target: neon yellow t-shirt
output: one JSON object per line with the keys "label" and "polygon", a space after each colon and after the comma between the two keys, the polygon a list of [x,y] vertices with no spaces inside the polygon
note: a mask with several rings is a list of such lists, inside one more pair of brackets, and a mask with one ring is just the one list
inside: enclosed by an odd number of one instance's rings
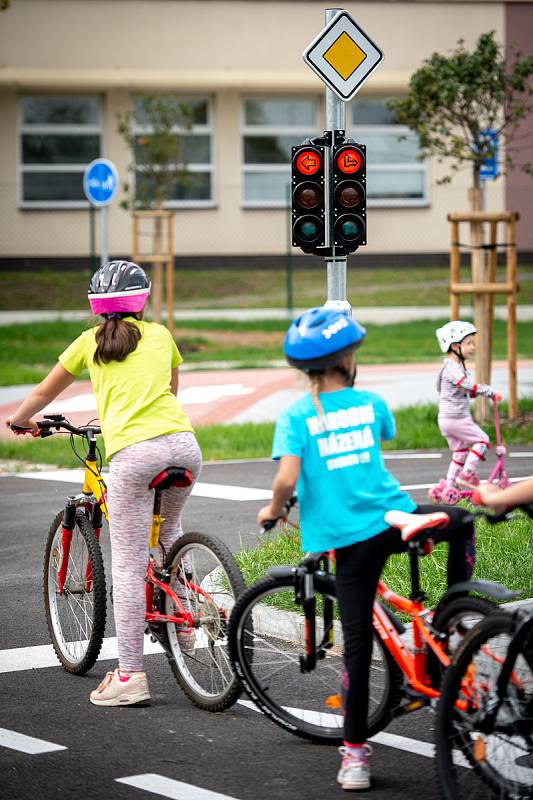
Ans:
{"label": "neon yellow t-shirt", "polygon": [[106,364],[95,365],[93,357],[96,349],[96,327],[82,333],[59,357],[59,362],[72,375],[79,376],[84,368],[88,369],[95,397],[108,460],[118,450],[129,445],[174,432],[193,431],[190,421],[170,389],[171,369],[181,364],[183,360],[176,345],[169,332],[164,326],[128,318],[140,328],[142,334],[137,346],[122,362],[112,361]]}

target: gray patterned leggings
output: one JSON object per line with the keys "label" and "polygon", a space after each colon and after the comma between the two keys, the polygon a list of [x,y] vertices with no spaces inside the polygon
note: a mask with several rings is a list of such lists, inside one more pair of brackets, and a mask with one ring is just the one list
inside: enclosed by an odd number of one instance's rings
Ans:
{"label": "gray patterned leggings", "polygon": [[[119,667],[127,671],[143,670],[143,642],[145,622],[145,579],[149,548],[149,534],[155,493],[148,487],[155,475],[170,465],[182,466],[190,470],[196,483],[202,464],[201,450],[193,433],[183,432],[156,437],[124,448],[113,455],[110,460],[108,499],[112,561],[113,606],[119,653]],[[193,486],[185,488],[172,487],[163,493],[161,514],[165,519],[161,526],[160,541],[167,553],[177,539],[182,535],[181,513]]]}

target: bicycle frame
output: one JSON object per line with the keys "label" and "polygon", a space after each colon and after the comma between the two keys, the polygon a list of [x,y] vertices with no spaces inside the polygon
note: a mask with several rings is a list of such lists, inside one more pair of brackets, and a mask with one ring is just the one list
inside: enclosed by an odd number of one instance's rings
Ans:
{"label": "bicycle frame", "polygon": [[[67,575],[68,564],[75,519],[75,507],[84,507],[87,511],[91,511],[92,523],[96,538],[100,540],[102,518],[109,520],[107,505],[107,486],[100,472],[96,457],[96,438],[93,431],[88,430],[89,450],[85,459],[85,470],[82,490],[80,494],[69,498],[65,511],[61,535],[62,557],[58,572],[58,589],[62,595]],[[153,624],[170,622],[182,626],[186,630],[195,624],[191,613],[185,610],[180,599],[169,585],[171,577],[167,571],[157,567],[153,553],[158,547],[160,529],[163,518],[154,507],[150,533],[150,557],[147,568],[146,584],[146,621]],[[169,596],[178,612],[176,615],[166,615],[154,610],[154,590],[155,586]],[[86,590],[90,593],[92,580],[91,563],[87,562],[85,577]],[[210,596],[199,586],[188,582],[190,590],[207,598]]]}

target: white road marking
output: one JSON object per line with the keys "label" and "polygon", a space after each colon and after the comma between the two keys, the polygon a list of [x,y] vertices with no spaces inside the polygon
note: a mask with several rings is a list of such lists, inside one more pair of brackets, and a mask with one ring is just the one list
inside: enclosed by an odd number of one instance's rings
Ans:
{"label": "white road marking", "polygon": [[[435,748],[434,744],[382,731],[370,738],[372,742],[429,758],[435,758]],[[315,723],[324,722],[324,717],[331,717],[331,726],[335,727],[339,726],[339,719],[340,715],[333,714],[329,712],[315,712],[307,710],[302,710],[301,714],[294,714],[311,723]],[[454,762],[460,766],[470,768],[470,765],[459,751],[454,751]],[[262,713],[253,702],[245,700],[238,700],[237,703],[247,708],[256,712]],[[298,709],[289,709],[293,712],[298,712]]]}
{"label": "white road marking", "polygon": [[[273,496],[270,489],[253,488],[231,485],[217,484],[198,481],[195,485],[192,492],[193,496],[234,501],[257,501],[268,500]],[[3,473],[0,477],[14,477],[37,480],[52,481],[63,483],[76,483],[81,487],[83,483],[84,471],[80,469],[55,470],[35,472]],[[108,473],[103,473],[104,480],[108,481]]]}
{"label": "white road marking", "polygon": [[[270,500],[273,492],[269,489],[253,488],[239,486],[199,482],[193,487],[192,496],[242,502]],[[56,470],[52,471],[13,473],[1,473],[0,477],[15,477],[38,480],[46,480],[58,482],[83,484],[83,470]],[[405,491],[429,489],[436,484],[432,483],[401,485],[400,488]],[[519,482],[527,479],[529,475],[510,478],[511,483]],[[108,474],[104,473],[105,480]]]}
{"label": "white road marking", "polygon": [[[0,651],[0,674],[27,670],[54,667],[59,667],[60,663],[51,645],[42,645],[8,649]],[[102,647],[98,660],[107,660],[118,659],[117,637],[104,638]],[[163,652],[162,647],[157,643],[152,642],[149,637],[145,637],[144,644],[144,654],[149,655]]]}
{"label": "white road marking", "polygon": [[0,727],[0,747],[5,747],[25,753],[34,755],[61,750],[67,750],[65,746],[56,744],[40,739],[32,737],[6,729]]}
{"label": "white road marking", "polygon": [[441,459],[444,455],[441,453],[392,453],[384,452],[383,455],[384,460],[409,460],[418,459],[422,460],[429,459]]}
{"label": "white road marking", "polygon": [[236,800],[236,798],[208,790],[159,775],[147,773],[116,779],[116,782],[121,783],[175,800]]}

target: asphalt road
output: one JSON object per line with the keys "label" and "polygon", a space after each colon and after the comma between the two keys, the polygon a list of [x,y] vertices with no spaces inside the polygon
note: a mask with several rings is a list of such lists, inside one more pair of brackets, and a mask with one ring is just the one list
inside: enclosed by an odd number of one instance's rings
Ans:
{"label": "asphalt road", "polygon": [[[221,714],[210,714],[194,708],[178,688],[163,654],[148,655],[145,660],[153,698],[151,706],[141,708],[107,709],[92,706],[86,697],[114,662],[100,660],[87,676],[73,677],[57,666],[15,669],[14,649],[49,645],[42,607],[42,559],[47,528],[73,484],[16,477],[0,477],[2,546],[0,582],[0,796],[11,800],[71,798],[89,799],[171,797],[180,800],[261,800],[305,798],[317,800],[344,796],[334,781],[339,758],[334,749],[304,742],[279,729],[255,711],[239,704]],[[433,717],[425,711],[396,720],[387,730],[387,744],[374,744],[372,797],[376,800],[431,800],[438,797],[431,751]],[[262,501],[239,501],[192,496],[185,511],[184,530],[206,530],[218,535],[233,549],[252,546],[256,540],[255,514]],[[276,467],[270,461],[205,465],[201,481],[212,484],[269,489]],[[447,461],[441,452],[441,458],[392,458],[386,462],[403,485],[425,485],[441,478]],[[533,474],[533,448],[519,448],[524,456],[507,459],[510,476],[518,477]],[[65,748],[36,753],[23,752],[13,732]],[[412,490],[415,500],[424,501],[426,489]],[[42,651],[31,650],[37,665]],[[106,636],[115,634],[110,622]]]}

